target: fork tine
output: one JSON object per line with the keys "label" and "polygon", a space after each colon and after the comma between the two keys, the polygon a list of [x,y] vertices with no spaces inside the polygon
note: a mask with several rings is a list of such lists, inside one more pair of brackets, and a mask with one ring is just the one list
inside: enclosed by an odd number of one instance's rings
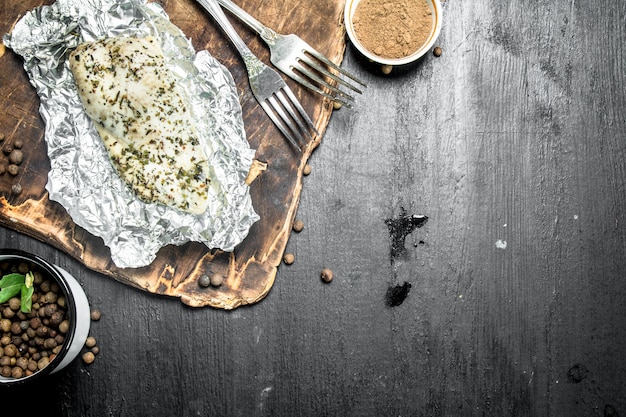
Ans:
{"label": "fork tine", "polygon": [[285,109],[279,103],[274,96],[270,96],[267,100],[272,107],[275,112],[277,113],[286,129],[288,129],[291,136],[299,143],[301,142],[308,143],[308,140],[304,137],[302,133],[298,128],[296,119],[296,125],[287,113],[285,113]]}
{"label": "fork tine", "polygon": [[351,79],[364,87],[367,87],[367,84],[352,74],[346,71],[331,61],[322,54],[316,50],[310,47],[306,49],[305,48],[305,52],[316,58],[323,63],[329,67],[337,71]]}
{"label": "fork tine", "polygon": [[296,109],[309,128],[309,132],[311,129],[317,136],[321,136],[320,135],[316,128],[314,124],[309,117],[302,107],[300,103],[293,93],[289,87],[285,84],[283,88],[284,93],[288,96],[289,100]]}
{"label": "fork tine", "polygon": [[281,132],[296,149],[301,152],[302,150],[296,139],[292,134],[289,128],[283,123],[284,119],[275,112],[273,104],[268,99],[259,103],[269,117],[273,122],[277,126]]}
{"label": "fork tine", "polygon": [[[346,94],[339,91],[337,95],[333,95],[329,94],[303,77],[294,71],[292,71],[286,75],[288,75],[295,80],[306,87],[319,94],[333,101],[339,102],[349,108],[352,107],[350,102],[345,98]],[[351,96],[347,96],[351,98]]]}
{"label": "fork tine", "polygon": [[[354,85],[346,81],[342,78],[334,74],[324,67],[308,57],[307,54],[299,57],[298,63],[304,62],[308,66],[311,68],[343,85],[360,94],[363,92]],[[329,86],[330,85],[318,77],[317,82],[323,83]],[[306,70],[306,68],[301,64],[299,70]],[[312,72],[307,70],[309,77]]]}
{"label": "fork tine", "polygon": [[299,134],[301,138],[307,142],[312,138],[311,130],[305,126],[299,115],[294,112],[293,108],[293,104],[290,103],[285,96],[281,91],[280,91],[275,94],[278,99],[291,118],[296,124],[299,130],[294,128],[293,123],[291,126],[295,133]]}
{"label": "fork tine", "polygon": [[[318,75],[317,71],[312,71],[304,65],[298,65],[291,68],[295,71],[297,71],[309,78],[310,80],[315,82],[319,84],[319,86],[324,87],[330,90],[330,95],[333,97],[341,96],[346,101],[354,101],[354,97],[342,91],[338,87],[334,86]],[[356,88],[355,92],[361,93],[361,91]],[[336,79],[333,75],[331,78]]]}

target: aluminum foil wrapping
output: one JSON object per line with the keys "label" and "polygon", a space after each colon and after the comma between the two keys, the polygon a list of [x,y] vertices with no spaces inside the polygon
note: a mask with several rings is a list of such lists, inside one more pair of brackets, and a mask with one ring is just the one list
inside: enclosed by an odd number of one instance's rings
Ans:
{"label": "aluminum foil wrapping", "polygon": [[[33,9],[18,22],[11,33],[4,36],[4,43],[24,58],[25,69],[40,98],[40,113],[45,123],[45,135],[51,166],[46,187],[50,199],[58,202],[67,210],[74,222],[94,235],[99,236],[110,249],[112,259],[117,266],[125,268],[146,266],[154,260],[159,249],[168,244],[180,245],[190,241],[202,242],[209,247],[230,251],[246,237],[250,228],[259,218],[252,205],[248,186],[244,183],[254,155],[245,137],[241,108],[232,74],[206,51],[196,53],[189,39],[171,22],[161,6],[141,0],[58,0],[54,4]],[[215,175],[209,208],[203,215],[192,215],[160,204],[146,203],[136,197],[118,175],[92,122],[83,109],[67,60],[70,52],[80,43],[107,37],[124,35],[141,37],[150,35],[159,39],[170,69],[189,98],[201,141]]]}

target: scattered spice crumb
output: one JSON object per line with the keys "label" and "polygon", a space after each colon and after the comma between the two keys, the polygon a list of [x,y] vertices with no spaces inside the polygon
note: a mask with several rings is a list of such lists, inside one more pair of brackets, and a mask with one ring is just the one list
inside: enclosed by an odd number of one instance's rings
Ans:
{"label": "scattered spice crumb", "polygon": [[301,220],[296,220],[293,224],[292,228],[293,228],[294,231],[299,233],[300,232],[303,230],[304,226],[304,222]]}
{"label": "scattered spice crumb", "polygon": [[0,136],[0,142],[5,140],[6,137],[5,134],[1,133]]}
{"label": "scattered spice crumb", "polygon": [[442,54],[442,48],[438,46],[433,49],[433,55],[436,57],[440,57]]}
{"label": "scattered spice crumb", "polygon": [[342,103],[338,101],[334,101],[333,104],[333,109],[337,110],[341,108],[342,107]]}
{"label": "scattered spice crumb", "polygon": [[393,67],[390,65],[382,65],[381,68],[381,72],[386,75],[390,74],[392,71]]}
{"label": "scattered spice crumb", "polygon": [[327,283],[331,282],[333,279],[333,272],[332,270],[328,268],[323,268],[320,275],[322,280],[323,281]]}
{"label": "scattered spice crumb", "polygon": [[310,165],[308,164],[307,163],[303,169],[303,175],[308,176],[311,172],[312,169]]}
{"label": "scattered spice crumb", "polygon": [[283,258],[283,262],[287,265],[289,265],[293,264],[295,260],[295,256],[294,255],[290,253],[286,253]]}

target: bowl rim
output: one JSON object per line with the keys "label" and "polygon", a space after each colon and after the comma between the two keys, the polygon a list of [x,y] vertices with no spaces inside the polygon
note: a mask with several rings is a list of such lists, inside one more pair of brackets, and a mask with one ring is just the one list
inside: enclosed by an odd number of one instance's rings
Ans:
{"label": "bowl rim", "polygon": [[364,47],[359,41],[354,28],[352,19],[357,6],[361,0],[347,0],[344,9],[344,23],[347,35],[354,46],[360,53],[371,61],[383,65],[400,66],[409,64],[423,57],[434,44],[439,36],[441,31],[442,23],[442,9],[440,0],[424,0],[430,3],[434,10],[435,23],[433,29],[427,42],[422,45],[419,49],[410,55],[402,58],[387,58],[378,56]]}
{"label": "bowl rim", "polygon": [[0,376],[0,387],[5,386],[13,386],[37,380],[42,378],[54,371],[57,366],[59,366],[69,351],[73,341],[77,326],[76,319],[77,312],[74,297],[68,283],[63,275],[53,264],[34,254],[22,250],[16,249],[0,248],[0,262],[11,260],[19,260],[32,262],[52,277],[59,285],[62,292],[66,297],[68,318],[70,326],[61,350],[49,364],[44,368],[35,372],[31,375],[20,378],[12,378]]}

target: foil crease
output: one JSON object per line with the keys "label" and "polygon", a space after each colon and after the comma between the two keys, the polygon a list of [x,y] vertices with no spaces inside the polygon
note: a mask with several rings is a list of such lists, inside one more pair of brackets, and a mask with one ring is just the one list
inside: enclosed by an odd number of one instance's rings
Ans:
{"label": "foil crease", "polygon": [[[231,251],[247,236],[250,228],[259,218],[252,205],[249,189],[245,182],[254,154],[246,139],[241,109],[234,80],[228,70],[206,51],[196,52],[188,38],[172,23],[160,5],[142,0],[57,0],[55,4],[35,8],[20,19],[11,33],[4,36],[4,43],[24,58],[25,69],[40,98],[40,113],[45,123],[45,135],[51,166],[46,187],[50,200],[57,201],[65,208],[76,224],[102,239],[110,249],[113,262],[120,268],[140,267],[148,265],[154,260],[159,249],[168,244],[181,245],[189,241],[203,242],[207,247]],[[149,36],[159,39],[170,69],[175,75],[189,98],[201,141],[214,173],[210,207],[203,215],[192,215],[164,205],[147,203],[136,197],[117,173],[92,122],[83,109],[67,60],[70,52],[80,43],[113,36]]]}

